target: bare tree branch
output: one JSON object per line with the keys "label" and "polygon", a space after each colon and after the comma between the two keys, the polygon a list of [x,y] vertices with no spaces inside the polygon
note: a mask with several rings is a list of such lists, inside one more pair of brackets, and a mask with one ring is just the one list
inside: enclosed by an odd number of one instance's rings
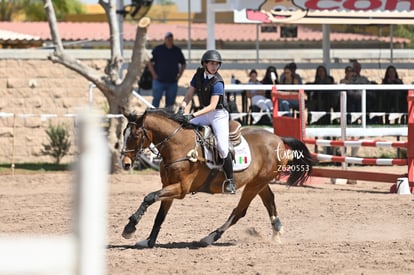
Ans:
{"label": "bare tree branch", "polygon": [[107,3],[105,3],[101,0],[99,2],[105,11],[108,20],[110,32],[111,61],[107,65],[106,72],[114,83],[119,83],[120,79],[119,78],[119,73],[122,66],[123,61],[121,45],[119,20],[118,22],[116,0],[111,0]]}
{"label": "bare tree branch", "polygon": [[50,30],[51,30],[52,41],[53,41],[55,46],[55,50],[59,53],[63,53],[63,45],[57,27],[57,22],[55,13],[51,0],[46,0],[44,1],[45,5],[45,8],[47,16],[49,19],[48,21]]}
{"label": "bare tree branch", "polygon": [[[46,12],[48,19],[49,26],[51,33],[52,40],[54,45],[55,51],[48,57],[52,62],[61,64],[70,69],[80,74],[95,84],[98,88],[103,87],[107,85],[112,85],[106,80],[107,76],[104,74],[84,64],[80,61],[70,56],[65,53],[62,41],[59,33],[58,26],[53,6],[51,0],[44,0]],[[105,96],[108,97],[108,89],[101,89]]]}
{"label": "bare tree branch", "polygon": [[[108,101],[109,109],[109,114],[119,114],[121,108],[129,109],[131,94],[134,85],[137,81],[147,57],[145,48],[147,29],[150,23],[149,18],[143,18],[138,24],[131,61],[129,65],[128,71],[123,79],[120,73],[123,63],[119,22],[117,18],[116,0],[99,0],[99,4],[103,7],[107,16],[109,25],[111,46],[111,55],[104,73],[98,71],[86,65],[80,61],[66,54],[60,37],[52,0],[43,0],[44,2],[52,38],[56,50],[48,58],[53,62],[58,63],[78,73],[93,83],[101,91]],[[112,167],[111,171],[117,171],[116,164],[119,157],[119,144],[121,139],[122,125],[122,119],[114,119],[109,121],[108,138],[112,154]]]}
{"label": "bare tree branch", "polygon": [[147,17],[145,17],[140,20],[136,34],[132,55],[130,64],[126,75],[122,84],[123,87],[127,87],[136,83],[138,79],[137,76],[141,75],[144,66],[141,65],[145,64],[149,58],[147,54],[143,49],[145,48],[147,29],[151,22],[151,20]]}

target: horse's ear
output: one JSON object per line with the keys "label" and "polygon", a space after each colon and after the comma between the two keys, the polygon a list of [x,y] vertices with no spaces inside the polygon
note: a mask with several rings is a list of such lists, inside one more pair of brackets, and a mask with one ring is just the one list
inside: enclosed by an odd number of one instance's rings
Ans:
{"label": "horse's ear", "polygon": [[127,118],[129,117],[130,113],[131,112],[128,112],[126,108],[123,106],[121,106],[120,109],[122,114]]}

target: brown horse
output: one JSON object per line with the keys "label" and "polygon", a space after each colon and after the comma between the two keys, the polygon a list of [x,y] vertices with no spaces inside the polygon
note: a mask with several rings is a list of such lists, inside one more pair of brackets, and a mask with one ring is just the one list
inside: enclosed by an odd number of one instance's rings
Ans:
{"label": "brown horse", "polygon": [[[222,184],[225,179],[224,173],[210,174],[212,170],[207,166],[205,160],[202,156],[202,145],[203,139],[194,126],[184,119],[182,115],[171,114],[159,109],[149,109],[142,115],[123,113],[129,121],[124,131],[124,146],[121,159],[124,169],[132,168],[134,160],[141,151],[153,142],[161,156],[160,173],[162,184],[162,189],[152,192],[145,196],[143,201],[137,210],[129,219],[129,223],[125,226],[122,236],[127,239],[131,238],[136,229],[136,226],[149,206],[158,201],[161,202],[151,233],[147,239],[136,244],[142,247],[153,247],[155,243],[161,227],[174,199],[183,199],[187,194],[196,192],[217,193],[222,193]],[[273,134],[265,129],[256,127],[241,128],[241,133],[249,145],[251,153],[251,164],[243,170],[235,173],[235,181],[238,188],[245,186],[238,204],[225,223],[200,241],[200,246],[207,246],[218,240],[226,230],[244,216],[252,200],[259,195],[269,215],[274,235],[279,235],[283,228],[277,213],[274,195],[269,185],[273,180],[278,179],[284,172],[288,177],[286,182],[290,185],[302,185],[310,175],[312,168],[313,160],[305,144],[295,138],[282,138]]]}

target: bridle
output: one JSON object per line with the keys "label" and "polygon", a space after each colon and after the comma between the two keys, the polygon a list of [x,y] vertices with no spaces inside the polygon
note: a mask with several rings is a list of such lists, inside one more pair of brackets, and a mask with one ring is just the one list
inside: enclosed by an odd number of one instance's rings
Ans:
{"label": "bridle", "polygon": [[[127,149],[129,150],[124,149],[121,151],[121,155],[132,152],[136,152],[134,160],[139,159],[139,156],[143,153],[144,149],[145,137],[148,141],[152,141],[147,132],[149,131],[144,127],[144,122],[140,128],[136,131],[130,133],[134,138],[138,138],[141,133],[141,140],[140,144],[133,149]],[[169,140],[174,136],[184,127],[181,123],[178,127],[162,140],[153,146],[154,147],[149,146],[150,151],[158,157],[160,157],[162,148],[166,145]],[[164,164],[165,168],[174,163],[183,161],[191,159],[188,155],[184,157]],[[137,126],[137,122],[129,122],[127,127],[131,127],[133,125]],[[196,147],[198,147],[198,142],[196,142]],[[156,148],[158,152],[153,149]]]}
{"label": "bridle", "polygon": [[[134,160],[136,160],[140,154],[145,150],[143,148],[145,139],[143,138],[147,138],[149,141],[150,139],[148,136],[147,131],[144,126],[140,127],[139,127],[138,131],[131,132],[130,134],[136,139],[138,138],[140,133],[141,133],[142,136],[140,144],[137,150],[137,146],[135,149],[127,149],[129,150],[124,149],[121,151],[121,155],[125,155],[127,153],[133,152],[137,151],[136,152]],[[128,122],[127,127],[131,127],[133,125],[137,126],[137,123],[135,122]],[[151,151],[154,153],[152,150],[153,150],[151,147]]]}

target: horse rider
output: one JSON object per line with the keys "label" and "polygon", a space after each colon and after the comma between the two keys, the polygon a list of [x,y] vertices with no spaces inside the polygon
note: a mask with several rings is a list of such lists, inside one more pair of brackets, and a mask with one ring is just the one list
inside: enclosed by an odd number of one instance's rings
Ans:
{"label": "horse rider", "polygon": [[223,162],[223,168],[226,179],[223,183],[223,193],[236,194],[236,185],[234,181],[232,159],[229,150],[229,114],[225,107],[224,81],[218,71],[222,63],[222,58],[219,52],[215,50],[208,50],[202,55],[201,62],[202,67],[198,68],[191,81],[188,89],[183,101],[178,111],[182,113],[195,94],[197,93],[200,104],[200,109],[192,114],[186,115],[192,124],[199,125],[210,125],[217,139],[219,155]]}

